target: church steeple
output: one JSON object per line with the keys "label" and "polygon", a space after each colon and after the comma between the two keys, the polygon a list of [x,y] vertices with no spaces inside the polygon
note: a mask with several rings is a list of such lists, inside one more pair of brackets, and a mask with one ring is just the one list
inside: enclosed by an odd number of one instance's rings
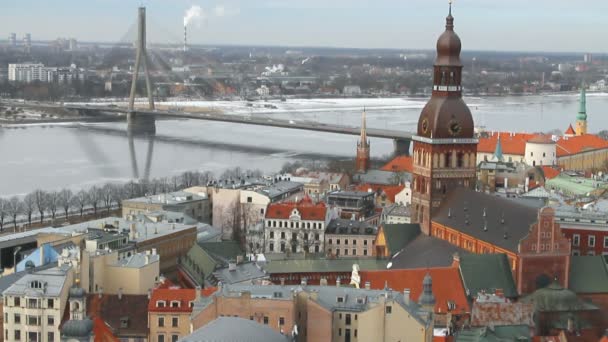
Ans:
{"label": "church steeple", "polygon": [[364,107],[362,114],[362,122],[361,126],[360,139],[357,145],[357,150],[355,170],[357,172],[365,173],[369,169],[370,149],[370,143],[367,137],[366,126],[366,111]]}
{"label": "church steeple", "polygon": [[586,101],[586,95],[585,86],[582,84],[580,92],[579,105],[579,109],[578,113],[576,117],[576,136],[587,134],[587,124]]}
{"label": "church steeple", "polygon": [[505,160],[504,159],[501,140],[499,135],[498,137],[494,153],[492,160],[495,161],[499,162],[503,162]]}

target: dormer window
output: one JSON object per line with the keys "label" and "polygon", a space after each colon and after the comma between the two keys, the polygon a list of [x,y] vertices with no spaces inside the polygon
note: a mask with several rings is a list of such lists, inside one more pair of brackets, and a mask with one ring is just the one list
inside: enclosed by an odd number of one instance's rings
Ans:
{"label": "dormer window", "polygon": [[121,328],[128,328],[129,324],[129,317],[122,317],[121,316],[120,321]]}
{"label": "dormer window", "polygon": [[178,301],[171,301],[171,307],[174,308],[179,308],[180,306],[180,302]]}
{"label": "dormer window", "polygon": [[456,303],[452,301],[448,301],[447,303],[447,307],[449,311],[452,311],[456,309]]}
{"label": "dormer window", "polygon": [[343,303],[345,298],[340,296],[341,297],[337,297],[337,303]]}
{"label": "dormer window", "polygon": [[194,304],[193,300],[192,302],[191,300],[189,303],[189,308],[193,308]]}
{"label": "dormer window", "polygon": [[42,289],[43,287],[43,283],[37,280],[33,280],[35,281],[30,282],[30,288],[38,289]]}
{"label": "dormer window", "polygon": [[166,306],[166,302],[161,300],[160,300],[156,302],[156,307],[161,308],[167,307]]}

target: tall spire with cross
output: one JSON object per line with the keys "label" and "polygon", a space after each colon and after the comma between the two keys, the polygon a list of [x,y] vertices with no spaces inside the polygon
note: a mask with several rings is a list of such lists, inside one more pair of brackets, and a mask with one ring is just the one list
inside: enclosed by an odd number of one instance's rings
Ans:
{"label": "tall spire with cross", "polygon": [[370,149],[370,143],[367,137],[366,124],[366,111],[365,106],[362,113],[362,122],[361,126],[360,139],[357,145],[357,151],[356,160],[355,171],[363,173],[369,169]]}

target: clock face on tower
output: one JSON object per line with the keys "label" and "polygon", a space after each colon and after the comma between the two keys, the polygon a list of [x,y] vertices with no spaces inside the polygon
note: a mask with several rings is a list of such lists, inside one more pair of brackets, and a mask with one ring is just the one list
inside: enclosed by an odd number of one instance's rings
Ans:
{"label": "clock face on tower", "polygon": [[427,118],[424,118],[422,122],[422,129],[423,133],[427,133],[428,129],[428,122]]}
{"label": "clock face on tower", "polygon": [[453,136],[455,136],[459,135],[462,129],[461,125],[455,120],[451,120],[448,125],[448,129],[449,133]]}

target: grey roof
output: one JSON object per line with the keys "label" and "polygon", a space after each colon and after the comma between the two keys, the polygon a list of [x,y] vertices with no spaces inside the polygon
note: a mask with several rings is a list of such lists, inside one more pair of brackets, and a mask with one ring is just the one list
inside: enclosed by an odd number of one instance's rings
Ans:
{"label": "grey roof", "polygon": [[468,253],[464,250],[455,246],[444,240],[421,234],[404,248],[392,257],[390,261],[391,269],[409,269],[416,268],[445,267],[450,266],[453,262],[453,255],[457,253],[461,254]]}
{"label": "grey roof", "polygon": [[[22,278],[31,273],[27,270],[22,271],[14,273],[8,275],[4,275],[0,276],[0,294],[2,293],[16,282]],[[32,270],[32,272],[37,272],[45,270],[52,268],[57,267],[57,262],[53,262],[48,264],[37,267]]]}
{"label": "grey roof", "polygon": [[437,214],[432,217],[433,221],[499,247],[517,253],[519,241],[527,235],[532,224],[537,221],[537,209],[506,199],[478,192],[465,188],[456,188],[451,191],[443,202]]}
{"label": "grey roof", "polygon": [[140,268],[147,265],[151,263],[157,262],[160,260],[160,256],[157,254],[153,254],[137,253],[125,258],[119,260],[116,266],[128,268]]}
{"label": "grey roof", "polygon": [[373,192],[353,191],[336,191],[328,194],[328,199],[335,198],[352,198],[356,199],[370,197],[374,197],[375,194]]}
{"label": "grey roof", "polygon": [[411,211],[411,206],[406,206],[395,203],[390,205],[383,208],[383,210],[382,215],[391,216],[409,217],[411,216],[410,209]]}
{"label": "grey roof", "polygon": [[93,322],[88,318],[81,320],[69,320],[62,325],[61,330],[61,335],[62,339],[89,337],[93,330]]}
{"label": "grey roof", "polygon": [[325,234],[348,235],[373,235],[375,236],[377,232],[377,228],[368,223],[363,221],[350,220],[338,218],[330,221],[326,229]]}
{"label": "grey roof", "polygon": [[193,202],[207,200],[208,198],[206,194],[200,195],[182,191],[175,192],[161,194],[146,196],[137,198],[127,199],[122,202],[125,203],[143,203],[150,204],[173,205],[178,205]]}
{"label": "grey roof", "polygon": [[283,197],[285,195],[290,194],[294,192],[297,192],[303,189],[303,185],[302,183],[287,181],[281,181],[263,188],[257,191],[269,197],[272,201],[275,199]]}
{"label": "grey roof", "polygon": [[[3,292],[3,295],[20,296],[26,295],[30,297],[58,297],[66,285],[67,273],[71,266],[64,265],[62,266],[40,271],[26,275],[19,279]],[[42,283],[43,288],[33,288],[29,285],[34,281],[38,281]]]}
{"label": "grey roof", "polygon": [[284,342],[291,341],[291,338],[276,331],[266,325],[260,324],[254,321],[236,317],[219,317],[185,337],[180,338],[178,342],[238,342]]}
{"label": "grey roof", "polygon": [[[408,182],[411,181],[412,177],[410,173],[404,172],[396,173],[391,171],[375,170],[369,170],[365,173],[358,173],[353,176],[353,180],[357,183],[365,183],[381,185],[389,185]],[[397,181],[396,176],[400,177],[399,181]]]}
{"label": "grey roof", "polygon": [[234,270],[229,270],[229,267],[220,269],[213,272],[213,278],[215,278],[216,282],[220,282],[223,284],[234,284],[262,279],[269,277],[264,270],[260,266],[255,263],[248,262],[250,263],[245,263],[237,264]]}

